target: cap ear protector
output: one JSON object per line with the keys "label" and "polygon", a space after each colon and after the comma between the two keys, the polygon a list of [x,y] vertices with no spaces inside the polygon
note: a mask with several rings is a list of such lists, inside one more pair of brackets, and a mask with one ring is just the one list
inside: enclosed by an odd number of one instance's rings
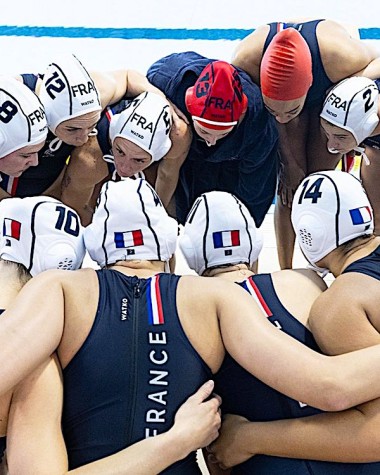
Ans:
{"label": "cap ear protector", "polygon": [[232,194],[226,192],[212,191],[201,195],[195,202],[187,217],[183,234],[180,238],[179,245],[189,267],[201,275],[209,268],[229,264],[234,264],[242,262],[252,265],[257,259],[263,244],[261,233],[255,226],[252,216],[242,202]]}
{"label": "cap ear protector", "polygon": [[311,264],[315,264],[336,248],[354,238],[365,235],[369,235],[373,233],[374,226],[372,209],[366,194],[359,180],[348,173],[335,170],[330,170],[312,174],[306,177],[299,186],[294,197],[291,217],[293,226],[302,252]]}
{"label": "cap ear protector", "polygon": [[0,224],[1,228],[0,245],[0,255],[1,259],[22,264],[33,276],[47,269],[76,269],[81,266],[85,253],[82,228],[79,217],[75,211],[54,198],[46,197],[27,197],[25,198],[11,198],[0,201]]}

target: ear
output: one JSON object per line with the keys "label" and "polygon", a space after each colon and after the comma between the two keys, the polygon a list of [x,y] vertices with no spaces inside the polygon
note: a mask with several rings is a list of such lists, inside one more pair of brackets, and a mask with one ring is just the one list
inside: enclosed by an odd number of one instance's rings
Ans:
{"label": "ear", "polygon": [[318,262],[321,258],[321,254],[326,250],[326,241],[330,240],[335,243],[336,229],[334,231],[327,229],[330,223],[326,223],[326,216],[321,212],[321,216],[308,212],[298,217],[297,223],[294,227],[298,242],[302,252],[306,255],[308,260],[313,263]]}

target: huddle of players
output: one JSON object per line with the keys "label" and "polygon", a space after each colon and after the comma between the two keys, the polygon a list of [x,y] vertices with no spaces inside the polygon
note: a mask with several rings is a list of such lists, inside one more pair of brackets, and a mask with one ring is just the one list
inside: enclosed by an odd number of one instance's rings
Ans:
{"label": "huddle of players", "polygon": [[[41,105],[33,94],[13,102],[22,85],[6,77],[2,94],[3,157],[12,165],[15,153],[32,165],[49,129],[53,135],[44,153],[46,158],[58,152],[67,159],[64,146],[78,147],[78,156],[87,155],[79,145],[100,149],[101,158],[111,152],[111,163],[102,179],[114,171],[124,178],[146,169],[154,162],[159,162],[152,184],[174,183],[168,203],[175,192],[178,219],[186,224],[182,248],[189,265],[200,274],[235,276],[232,281],[244,280],[243,287],[257,297],[268,321],[257,323],[261,310],[235,285],[189,277],[171,277],[160,273],[176,248],[177,226],[167,215],[156,192],[143,180],[128,180],[104,185],[92,223],[82,231],[77,213],[51,198],[36,198],[30,210],[32,220],[25,224],[11,215],[19,200],[6,200],[8,209],[3,218],[4,260],[23,264],[32,276],[34,263],[39,261],[36,244],[41,233],[33,232],[37,209],[52,201],[53,229],[81,241],[83,232],[87,250],[99,265],[119,272],[83,270],[77,276],[44,275],[27,285],[11,310],[3,315],[4,356],[17,353],[19,361],[4,369],[2,392],[12,387],[39,364],[50,369],[58,362],[45,360],[57,347],[65,384],[65,404],[63,422],[70,469],[98,460],[100,471],[119,463],[138,463],[142,473],[156,473],[216,437],[220,421],[218,397],[205,402],[213,387],[209,385],[192,405],[193,417],[181,420],[183,427],[208,411],[207,429],[198,438],[189,430],[184,445],[163,453],[162,439],[142,441],[161,454],[143,461],[125,448],[151,434],[170,429],[175,412],[190,393],[221,368],[225,348],[246,370],[227,358],[223,364],[218,388],[228,412],[237,412],[235,390],[246,385],[251,392],[269,391],[270,410],[248,398],[242,415],[253,421],[283,419],[281,429],[289,424],[287,441],[265,448],[254,424],[229,421],[221,439],[211,449],[225,466],[232,455],[237,463],[250,459],[233,473],[249,473],[255,467],[265,474],[281,469],[308,470],[304,459],[363,462],[378,460],[375,445],[366,441],[365,450],[351,450],[349,439],[339,446],[334,437],[320,438],[321,432],[335,428],[342,442],[348,427],[367,428],[368,420],[356,422],[354,410],[323,416],[296,399],[323,409],[341,409],[375,398],[379,393],[369,368],[376,367],[377,348],[357,353],[354,368],[346,368],[354,355],[336,358],[318,357],[271,327],[270,322],[311,348],[319,348],[307,328],[307,318],[321,348],[329,354],[343,353],[378,343],[373,297],[358,302],[357,312],[367,326],[354,343],[349,338],[345,347],[337,330],[328,338],[315,322],[321,321],[319,302],[339,302],[339,307],[322,306],[329,324],[342,328],[338,316],[347,300],[339,283],[354,278],[355,285],[376,286],[377,239],[373,234],[373,212],[359,182],[343,172],[322,172],[302,180],[293,205],[293,222],[302,250],[311,264],[330,269],[336,277],[347,271],[322,295],[323,285],[314,273],[292,272],[292,291],[282,287],[280,276],[250,276],[249,267],[257,257],[260,246],[256,232],[273,198],[276,178],[277,128],[272,118],[265,112],[261,92],[248,75],[224,62],[208,60],[190,52],[164,57],[150,68],[148,76],[185,115],[188,122],[175,115],[166,99],[152,91],[113,103],[100,115],[103,106],[97,86],[76,58],[68,58],[64,72],[81,75],[79,81],[61,81],[59,63],[42,79]],[[351,78],[337,85],[328,95],[322,110],[322,126],[334,152],[350,151],[377,132],[378,86],[366,78]],[[289,115],[300,113],[314,75],[305,75],[284,97],[278,87],[292,75],[312,65],[309,47],[293,25],[274,37],[263,57],[261,83],[265,105],[272,112],[296,102]],[[32,411],[31,398],[12,397],[9,449],[10,468],[20,473],[31,463],[49,467],[50,472],[67,470],[66,448],[57,442],[59,454],[49,461],[31,461],[17,450],[31,438],[27,430],[36,430],[37,411]],[[57,315],[39,341],[29,341],[19,352],[20,339],[7,340],[8,331],[22,323],[21,300],[36,309],[33,328],[25,327],[22,341],[33,339],[55,303]],[[82,259],[74,259],[73,246],[62,243],[62,254],[44,247],[45,268],[76,268]],[[288,50],[295,52],[290,72],[284,67],[279,82],[270,69]],[[133,328],[131,345],[125,345],[126,334],[117,326],[122,322],[133,323],[139,314],[147,318],[142,328]],[[189,455],[168,473],[197,473],[194,455]],[[313,462],[317,471],[358,469],[358,465]],[[301,305],[286,299],[299,287],[307,288],[310,298]],[[270,177],[254,195],[244,184],[261,174]],[[247,152],[249,143],[244,132],[253,129],[262,133],[254,136],[256,163]],[[245,370],[293,398],[290,412],[283,409],[288,399],[247,374]],[[125,346],[135,350],[126,356],[130,370],[122,373],[117,363]],[[22,169],[9,171],[7,186],[17,187],[17,173],[24,178],[27,172]],[[108,298],[115,307],[116,323],[103,318]],[[82,326],[72,322],[81,306],[90,308]],[[18,247],[22,230],[31,229],[24,254]],[[21,427],[16,416],[28,410],[33,424]],[[30,376],[15,390],[24,395],[37,377]],[[221,218],[216,212],[230,200],[235,208]],[[305,358],[322,370],[305,376]],[[272,437],[278,425],[267,422],[259,428]],[[84,132],[82,139],[70,145],[66,133]],[[101,174],[89,172],[91,196]],[[374,424],[376,401],[367,404],[369,419]],[[141,385],[136,366],[151,375]],[[300,444],[292,429],[295,419],[304,444]],[[90,370],[102,350],[103,367]],[[243,226],[221,219],[241,216]],[[53,286],[49,303],[44,301],[46,286]],[[347,150],[335,141],[354,139]],[[241,433],[237,448],[227,437]],[[276,357],[276,370],[268,368],[268,347],[271,361]],[[172,400],[173,380],[182,390]],[[182,335],[178,343],[165,339],[169,334]],[[375,465],[367,464],[360,468],[376,474]],[[94,390],[106,378],[107,391]],[[101,341],[116,341],[106,352]],[[357,256],[361,266],[346,271],[354,262]],[[266,345],[259,345],[256,324]],[[61,427],[53,419],[58,442]],[[325,383],[333,373],[336,387]],[[97,136],[88,138],[97,122]],[[250,315],[249,323],[235,316]],[[172,354],[185,356],[174,363]],[[247,361],[250,346],[254,363]],[[137,403],[144,398],[155,406]],[[90,408],[94,409],[92,416],[83,418]],[[62,391],[57,381],[52,392]],[[184,316],[194,313],[190,324]],[[59,396],[55,411],[60,414]],[[145,336],[145,346],[137,344]]]}

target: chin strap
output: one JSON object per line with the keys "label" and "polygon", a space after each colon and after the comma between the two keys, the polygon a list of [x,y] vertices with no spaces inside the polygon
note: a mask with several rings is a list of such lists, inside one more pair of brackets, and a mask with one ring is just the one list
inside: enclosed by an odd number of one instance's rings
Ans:
{"label": "chin strap", "polygon": [[361,154],[364,161],[365,165],[370,165],[370,161],[368,157],[365,152],[365,147],[361,147],[359,146],[355,148],[354,147],[355,152],[359,152]]}
{"label": "chin strap", "polygon": [[307,268],[312,270],[320,274],[321,278],[323,278],[327,276],[329,274],[330,270],[326,268],[322,268],[310,263],[308,263],[307,266]]}

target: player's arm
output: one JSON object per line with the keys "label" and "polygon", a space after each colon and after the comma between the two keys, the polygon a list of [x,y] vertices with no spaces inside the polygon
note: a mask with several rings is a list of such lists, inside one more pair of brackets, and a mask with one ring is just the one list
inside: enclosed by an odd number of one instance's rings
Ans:
{"label": "player's arm", "polygon": [[[380,56],[380,52],[376,48],[361,40],[351,37],[348,31],[336,22],[325,21],[323,27],[323,34],[318,34],[318,41],[321,53],[322,61],[328,76],[334,84],[348,77],[359,75],[370,77],[374,79],[380,77],[379,63],[376,59]],[[331,28],[329,24],[333,25]]]}
{"label": "player's arm", "polygon": [[146,77],[146,76],[135,70],[131,70],[119,70],[107,72],[92,72],[91,75],[96,85],[100,95],[102,107],[104,108],[109,105],[113,104],[126,97],[134,97],[146,91],[150,91],[163,96],[163,92],[151,84]]}
{"label": "player's arm", "polygon": [[168,153],[158,164],[157,176],[155,184],[155,188],[165,207],[167,208],[175,192],[178,182],[180,169],[186,158],[191,145],[192,135],[190,128],[183,120],[179,119],[174,122],[170,133],[170,137],[172,141],[172,146]]}
{"label": "player's arm", "polygon": [[83,225],[86,226],[91,222],[93,211],[90,204],[96,185],[106,178],[109,173],[107,165],[103,159],[103,155],[96,136],[91,136],[86,144],[73,150],[61,184],[61,201],[76,210],[80,216]]}
{"label": "player's arm", "polygon": [[52,356],[41,365],[15,388],[11,404],[8,424],[7,439],[7,457],[9,473],[15,473],[19,475],[28,474],[48,475],[66,473],[68,466],[67,455],[61,429],[61,419],[63,400],[63,389],[60,368],[55,356]]}
{"label": "player's arm", "polygon": [[264,43],[269,32],[269,25],[263,25],[255,30],[241,41],[238,44],[233,54],[231,61],[233,65],[242,69],[248,73],[254,82],[258,85],[260,85],[260,66],[263,54]]}
{"label": "player's arm", "polygon": [[209,444],[217,437],[220,424],[220,398],[211,394],[214,386],[213,381],[208,381],[180,407],[176,414],[173,427],[165,433],[141,441],[111,456],[71,471],[67,473],[75,475],[124,475],[128,473],[135,475],[155,475],[179,460],[185,458],[189,453]]}
{"label": "player's arm", "polygon": [[[250,422],[239,416],[229,415],[224,421],[220,437],[212,446],[212,450],[218,462],[228,467],[240,463],[257,454],[339,462],[377,462],[380,458],[380,434],[378,430],[380,422],[380,400],[376,399],[355,408],[338,413],[329,413],[294,419],[266,422]],[[319,344],[326,353],[331,354],[347,353],[365,346],[377,345],[380,341],[380,336],[374,325],[379,326],[379,322],[375,321],[376,309],[380,307],[376,297],[377,280],[355,274],[346,274],[334,282],[330,288],[319,297],[313,306],[309,321]],[[368,302],[368,314],[363,308],[361,304],[362,299]],[[352,288],[356,288],[359,299],[352,295]]]}
{"label": "player's arm", "polygon": [[380,364],[380,345],[348,354],[331,357],[316,353],[284,333],[268,322],[247,293],[232,284],[233,287],[214,293],[214,302],[219,318],[223,341],[227,350],[240,365],[267,384],[292,398],[322,409],[331,411],[342,410],[380,396],[380,382],[377,376],[377,369]]}
{"label": "player's arm", "polygon": [[217,437],[220,424],[220,399],[212,394],[214,384],[211,380],[206,383],[180,407],[176,414],[173,427],[168,431],[155,437],[145,439],[115,454],[73,470],[68,471],[67,453],[61,431],[61,415],[63,399],[62,383],[58,365],[52,357],[49,362],[41,366],[16,389],[11,411],[7,444],[9,473],[43,475],[61,475],[65,474],[86,475],[123,475],[130,473],[136,475],[154,475],[201,447],[208,445]]}

